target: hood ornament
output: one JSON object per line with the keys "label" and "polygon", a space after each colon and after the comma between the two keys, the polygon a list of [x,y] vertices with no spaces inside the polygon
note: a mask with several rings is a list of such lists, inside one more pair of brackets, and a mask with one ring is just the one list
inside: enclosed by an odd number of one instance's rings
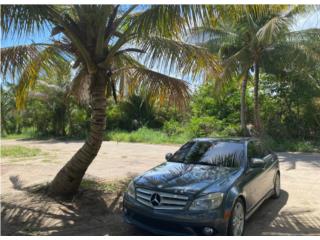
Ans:
{"label": "hood ornament", "polygon": [[161,201],[161,196],[157,193],[153,193],[151,196],[150,201],[153,206],[159,206]]}

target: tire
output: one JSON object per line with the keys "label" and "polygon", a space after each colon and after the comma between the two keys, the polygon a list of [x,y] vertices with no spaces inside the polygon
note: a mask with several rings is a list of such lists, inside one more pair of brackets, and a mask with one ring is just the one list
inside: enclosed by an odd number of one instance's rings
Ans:
{"label": "tire", "polygon": [[231,216],[229,222],[228,231],[228,235],[231,236],[241,236],[244,234],[245,226],[245,208],[242,199],[238,198],[235,203],[232,210]]}
{"label": "tire", "polygon": [[280,197],[281,193],[281,185],[280,176],[279,172],[277,172],[274,182],[274,195],[273,193],[272,198],[276,199]]}

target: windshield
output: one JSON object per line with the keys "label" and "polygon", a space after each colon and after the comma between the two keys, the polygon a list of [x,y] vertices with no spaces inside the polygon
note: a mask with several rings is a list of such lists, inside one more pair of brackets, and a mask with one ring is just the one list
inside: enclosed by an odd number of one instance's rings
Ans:
{"label": "windshield", "polygon": [[176,162],[198,164],[217,166],[229,167],[236,168],[240,167],[241,160],[244,156],[244,143],[221,141],[193,141],[187,143],[180,148],[172,157],[169,161]]}

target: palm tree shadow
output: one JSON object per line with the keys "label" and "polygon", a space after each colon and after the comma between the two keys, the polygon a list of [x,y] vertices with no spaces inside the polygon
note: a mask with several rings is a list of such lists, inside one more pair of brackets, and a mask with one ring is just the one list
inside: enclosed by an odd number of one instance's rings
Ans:
{"label": "palm tree shadow", "polygon": [[3,198],[1,201],[1,235],[120,235],[131,234],[131,226],[124,226],[121,213],[122,199],[123,188],[114,193],[99,190],[87,189],[82,189],[80,193],[70,200],[55,199],[48,197],[45,193],[45,186],[41,185],[20,189],[19,194],[15,194],[16,200]]}
{"label": "palm tree shadow", "polygon": [[247,222],[247,225],[245,234],[248,235],[302,235],[306,234],[311,235],[320,235],[320,216],[312,215],[312,211],[307,209],[305,210],[291,209],[285,210],[284,207],[287,203],[289,196],[288,192],[282,190],[281,195],[279,199],[267,199],[260,207],[251,217]]}

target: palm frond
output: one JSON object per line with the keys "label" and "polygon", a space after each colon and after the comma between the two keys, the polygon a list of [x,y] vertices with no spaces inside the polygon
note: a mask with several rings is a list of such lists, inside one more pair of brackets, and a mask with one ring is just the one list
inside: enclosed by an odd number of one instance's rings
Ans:
{"label": "palm frond", "polygon": [[176,105],[181,108],[185,108],[190,95],[188,83],[182,80],[162,74],[158,72],[142,67],[137,67],[131,71],[130,86],[129,92],[137,91],[142,88],[152,96],[156,99],[159,99],[160,104],[167,102]]}
{"label": "palm frond", "polygon": [[320,29],[318,28],[308,28],[310,29],[306,29],[297,31],[292,31],[285,34],[285,41],[292,42],[319,42],[320,40]]}
{"label": "palm frond", "polygon": [[304,29],[306,30],[295,31],[287,33],[284,38],[280,40],[277,44],[282,47],[288,50],[289,51],[296,51],[296,53],[297,57],[303,55],[304,60],[305,59],[309,59],[313,61],[320,61],[320,50],[319,46],[320,38],[320,29]]}
{"label": "palm frond", "polygon": [[141,37],[143,37],[151,35],[155,35],[165,37],[174,37],[180,35],[181,32],[186,33],[187,29],[199,25],[200,22],[208,21],[210,13],[213,12],[213,7],[204,5],[153,5],[146,9],[141,12],[135,13],[132,17],[131,23],[134,30]]}
{"label": "palm frond", "polygon": [[11,73],[13,76],[18,75],[18,83],[16,101],[17,108],[19,109],[23,108],[29,90],[33,88],[36,82],[42,74],[49,74],[53,69],[57,69],[62,68],[67,62],[65,58],[61,54],[60,50],[53,45],[41,45],[31,44],[33,45],[18,46],[9,48],[1,49],[1,53],[3,58],[3,64],[1,67],[1,72],[5,77],[7,73]]}
{"label": "palm frond", "polygon": [[[243,47],[238,51],[234,54],[228,57],[223,63],[223,73],[218,77],[220,78],[216,78],[216,86],[218,90],[222,85],[222,84],[232,80],[232,78],[235,74],[237,75],[243,73],[245,68],[246,69],[250,68],[251,64],[252,64],[250,54],[251,54],[247,47]],[[243,60],[248,60],[246,61]]]}
{"label": "palm frond", "polygon": [[12,75],[14,80],[15,73],[16,74],[20,70],[25,68],[28,64],[31,61],[36,58],[39,54],[41,50],[45,47],[37,44],[32,44],[30,45],[22,45],[11,47],[1,48],[0,52],[1,54],[1,73],[3,74],[4,80],[8,74]]}
{"label": "palm frond", "polygon": [[200,43],[207,42],[208,40],[219,39],[226,39],[226,38],[231,36],[234,37],[238,37],[238,35],[236,33],[229,31],[226,29],[221,29],[217,27],[205,26],[199,26],[201,27],[196,27],[192,29],[191,29],[188,40],[189,39],[191,41],[196,41],[198,45]]}
{"label": "palm frond", "polygon": [[189,88],[188,83],[184,81],[152,70],[147,68],[142,64],[128,54],[122,54],[116,56],[112,65],[114,69],[112,78],[113,82],[116,86],[120,97],[121,98],[142,92],[146,92],[152,96],[152,101],[159,100],[160,103],[167,103],[174,104],[181,108],[185,107],[189,97]]}
{"label": "palm frond", "polygon": [[72,81],[71,89],[70,92],[76,99],[80,104],[88,104],[90,99],[90,90],[91,78],[90,78],[88,73],[85,68],[81,67],[80,67]]}
{"label": "palm frond", "polygon": [[19,37],[34,33],[36,31],[41,31],[49,27],[48,14],[50,10],[50,5],[1,5],[1,25],[3,37],[7,37],[9,33],[10,34],[16,35]]}
{"label": "palm frond", "polygon": [[144,39],[136,43],[140,48],[146,52],[146,54],[140,56],[145,64],[151,68],[155,67],[157,68],[166,70],[168,74],[173,72],[177,73],[178,72],[184,75],[191,75],[194,79],[197,75],[204,74],[207,76],[212,76],[220,74],[221,70],[219,60],[217,56],[210,53],[207,49],[194,45],[186,43],[182,41],[165,38],[157,37],[152,36]]}
{"label": "palm frond", "polygon": [[310,5],[293,5],[295,6],[290,6],[290,8],[285,12],[284,16],[288,18],[292,18],[298,16],[304,15],[305,14],[309,14],[317,10],[316,6]]}
{"label": "palm frond", "polygon": [[283,16],[289,10],[291,6],[289,5],[282,5],[274,4],[276,5],[259,4],[255,4],[253,5],[243,5],[241,9],[240,7],[240,12],[241,12],[248,17],[249,17],[255,22],[260,19],[269,18],[267,17],[274,16]]}
{"label": "palm frond", "polygon": [[285,17],[280,16],[276,16],[267,22],[263,27],[258,30],[256,35],[258,40],[263,43],[266,44],[271,44],[276,37],[281,33],[284,33],[289,31],[288,26],[289,28],[290,19]]}

